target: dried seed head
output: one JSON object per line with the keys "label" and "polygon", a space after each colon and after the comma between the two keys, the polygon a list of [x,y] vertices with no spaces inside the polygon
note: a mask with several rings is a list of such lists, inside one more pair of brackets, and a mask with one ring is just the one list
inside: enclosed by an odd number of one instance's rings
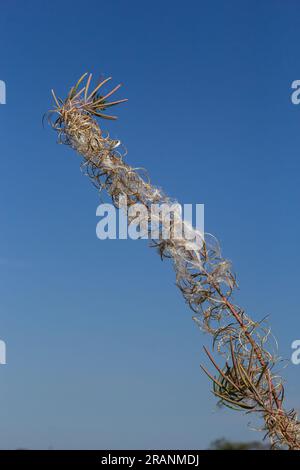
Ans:
{"label": "dried seed head", "polygon": [[[176,283],[194,314],[193,320],[205,331],[213,335],[213,345],[226,359],[225,367],[221,368],[217,365],[210,353],[206,350],[208,356],[218,373],[217,377],[212,376],[207,370],[203,368],[213,383],[213,393],[227,406],[261,414],[265,422],[264,428],[274,447],[300,449],[300,424],[294,411],[283,411],[284,390],[282,382],[272,371],[277,359],[265,346],[270,339],[270,331],[264,322],[255,322],[248,317],[244,310],[234,304],[231,299],[236,283],[235,277],[231,270],[231,263],[222,257],[219,245],[216,238],[206,233],[204,244],[198,249],[191,249],[190,240],[160,239],[152,243],[162,258],[172,258],[176,274]],[[121,100],[108,102],[108,98],[119,89],[119,85],[106,94],[101,94],[102,88],[111,78],[102,81],[89,93],[92,75],[84,74],[71,89],[65,100],[58,98],[53,94],[56,107],[49,113],[58,115],[51,125],[58,133],[59,142],[69,145],[82,155],[83,159],[82,167],[93,183],[100,190],[105,189],[110,195],[116,207],[119,207],[119,197],[125,195],[128,206],[138,202],[144,204],[151,211],[151,204],[168,204],[172,201],[159,189],[151,184],[150,180],[139,170],[131,167],[123,161],[120,141],[111,139],[108,134],[104,136],[95,118],[116,119],[103,113],[109,108],[125,101]],[[160,220],[162,226],[170,221]],[[148,225],[148,215],[144,221]]]}

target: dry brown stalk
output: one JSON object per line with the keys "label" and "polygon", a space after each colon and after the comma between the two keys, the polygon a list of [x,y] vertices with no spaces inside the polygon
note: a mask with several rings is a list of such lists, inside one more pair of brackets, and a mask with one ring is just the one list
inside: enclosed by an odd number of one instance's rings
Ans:
{"label": "dry brown stalk", "polygon": [[[236,283],[229,261],[222,258],[219,246],[215,238],[207,234],[202,247],[192,250],[186,240],[160,238],[153,243],[162,258],[172,258],[176,274],[176,282],[186,301],[194,313],[193,319],[202,329],[213,336],[213,346],[225,359],[225,366],[219,367],[210,352],[205,349],[207,355],[217,372],[216,377],[202,367],[213,383],[213,392],[219,399],[221,403],[231,408],[244,410],[248,413],[256,412],[261,415],[264,421],[263,429],[270,440],[273,448],[300,449],[300,425],[295,410],[288,411],[283,408],[284,390],[282,379],[273,372],[278,359],[266,347],[266,343],[270,341],[270,331],[264,320],[256,323],[238,306],[233,303],[231,299]],[[89,89],[92,76],[85,73],[70,91],[65,100],[59,98],[52,92],[56,106],[50,113],[52,126],[58,133],[58,142],[71,146],[83,157],[82,167],[93,183],[100,191],[105,189],[111,197],[115,206],[120,207],[120,196],[127,195],[127,208],[138,202],[150,209],[152,204],[159,204],[172,202],[162,191],[154,186],[141,173],[124,162],[124,156],[120,151],[120,142],[110,138],[108,133],[105,137],[94,117],[116,120],[116,116],[107,116],[104,110],[127,100],[107,102],[107,98],[120,88],[120,84],[105,95],[100,94],[101,89],[110,79],[102,80],[90,94]],[[86,78],[85,85],[79,88]],[[163,219],[159,222],[164,225]]]}

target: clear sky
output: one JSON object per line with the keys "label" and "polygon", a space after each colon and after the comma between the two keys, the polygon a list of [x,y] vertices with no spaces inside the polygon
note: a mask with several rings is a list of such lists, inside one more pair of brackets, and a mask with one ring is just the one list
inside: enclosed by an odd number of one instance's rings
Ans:
{"label": "clear sky", "polygon": [[[49,127],[42,128],[41,117],[52,105],[50,88],[62,95],[84,71],[113,76],[115,83],[125,83],[118,97],[129,97],[129,102],[118,109],[119,121],[106,124],[112,136],[123,140],[128,149],[127,162],[147,168],[153,182],[184,203],[205,203],[205,228],[221,240],[224,255],[232,260],[240,285],[238,300],[256,320],[268,314],[283,357],[291,358],[291,341],[300,338],[299,291],[299,188],[300,108],[291,103],[291,82],[300,78],[300,5],[297,0],[161,1],[40,1],[2,0],[0,7],[0,78],[7,84],[7,104],[0,106],[1,199],[0,264],[0,338],[7,342],[7,366],[0,366],[0,448],[205,448],[214,439],[224,436],[233,439],[252,439],[261,437],[248,429],[249,416],[216,408],[208,380],[198,368],[203,359],[202,344],[211,344],[192,322],[192,315],[174,284],[174,274],[170,263],[161,261],[145,241],[101,241],[96,238],[96,208],[99,202],[97,192],[79,170],[80,160],[70,148],[56,145],[56,135]],[[290,406],[299,407],[300,366],[289,365],[284,374],[288,379],[287,393]]]}

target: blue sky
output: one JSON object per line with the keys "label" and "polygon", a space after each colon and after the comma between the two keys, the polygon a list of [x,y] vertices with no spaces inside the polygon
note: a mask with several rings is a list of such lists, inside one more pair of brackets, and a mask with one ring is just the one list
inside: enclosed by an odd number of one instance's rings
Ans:
{"label": "blue sky", "polygon": [[[106,124],[109,132],[128,146],[128,163],[147,168],[153,182],[184,203],[205,203],[205,229],[220,238],[224,255],[232,260],[240,285],[238,300],[257,320],[268,314],[283,357],[290,358],[292,341],[300,338],[299,293],[299,189],[300,108],[290,102],[292,80],[300,79],[299,40],[299,2],[274,0],[256,1],[135,1],[31,1],[2,0],[0,23],[0,78],[7,84],[7,104],[0,107],[1,140],[0,323],[0,338],[7,342],[7,366],[0,366],[0,448],[63,448],[205,448],[214,439],[224,436],[234,439],[260,438],[246,427],[249,419],[241,414],[217,409],[207,379],[198,368],[203,359],[202,345],[211,343],[192,323],[191,314],[174,285],[174,273],[169,262],[162,263],[145,241],[101,241],[96,238],[96,209],[100,198],[79,169],[80,160],[71,149],[56,144],[54,131],[41,125],[42,114],[52,106],[50,88],[62,95],[84,71],[113,76],[115,83],[125,83],[120,96],[129,98],[129,102],[118,109],[119,121]],[[288,404],[299,408],[300,365],[286,368]]]}

